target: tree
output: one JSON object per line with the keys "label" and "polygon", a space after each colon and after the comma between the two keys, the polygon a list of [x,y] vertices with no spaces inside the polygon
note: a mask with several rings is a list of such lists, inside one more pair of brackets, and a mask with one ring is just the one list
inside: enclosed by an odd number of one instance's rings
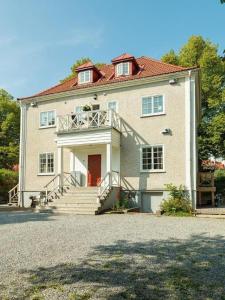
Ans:
{"label": "tree", "polygon": [[[60,82],[64,82],[72,78],[77,76],[76,68],[85,63],[91,61],[91,59],[87,57],[84,57],[80,59],[75,62],[70,69],[71,69],[71,72],[67,77],[60,81]],[[96,63],[95,65],[96,67],[100,67],[106,64],[102,63]]]}
{"label": "tree", "polygon": [[224,57],[221,57],[218,53],[218,46],[207,40],[204,39],[200,36],[192,36],[188,41],[177,54],[172,50],[171,50],[161,58],[164,62],[171,63],[185,67],[196,66],[201,68],[201,89],[202,111],[202,119],[199,128],[199,154],[200,158],[205,159],[209,158],[212,155],[216,157],[220,156],[225,157],[225,146],[224,142],[225,138],[225,113],[224,115],[225,107],[225,64]]}
{"label": "tree", "polygon": [[20,121],[20,111],[19,106],[10,94],[8,94],[5,90],[1,89],[0,92],[0,169],[4,168],[7,169],[11,169],[14,165],[18,163],[19,157],[19,143]]}

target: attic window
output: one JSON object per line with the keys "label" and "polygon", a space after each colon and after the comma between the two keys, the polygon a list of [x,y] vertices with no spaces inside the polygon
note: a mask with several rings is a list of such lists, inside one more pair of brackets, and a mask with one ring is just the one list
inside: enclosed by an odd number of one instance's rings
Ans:
{"label": "attic window", "polygon": [[117,67],[116,71],[117,69],[117,76],[128,75],[130,74],[129,69],[129,62],[125,62],[117,64],[116,69]]}
{"label": "attic window", "polygon": [[79,84],[90,83],[91,81],[91,70],[85,70],[87,71],[82,71],[78,73],[78,78]]}

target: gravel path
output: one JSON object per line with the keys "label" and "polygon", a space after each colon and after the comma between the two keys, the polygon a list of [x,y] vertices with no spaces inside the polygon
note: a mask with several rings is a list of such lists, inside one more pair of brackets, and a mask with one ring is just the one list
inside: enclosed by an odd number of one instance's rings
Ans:
{"label": "gravel path", "polygon": [[0,213],[0,299],[68,299],[72,300],[103,299],[224,299],[225,291],[225,219],[218,219],[157,217],[146,214],[88,216],[62,216],[18,212],[16,213]]}

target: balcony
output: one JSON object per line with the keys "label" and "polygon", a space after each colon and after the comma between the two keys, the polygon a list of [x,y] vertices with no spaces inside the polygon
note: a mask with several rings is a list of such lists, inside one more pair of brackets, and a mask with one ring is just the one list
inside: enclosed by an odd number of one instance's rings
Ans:
{"label": "balcony", "polygon": [[120,132],[120,118],[118,114],[114,111],[112,110],[100,110],[96,111],[92,110],[94,111],[88,111],[65,115],[57,116],[57,127],[56,131],[58,134],[76,132],[93,130],[98,129],[103,129],[112,128],[116,129]]}

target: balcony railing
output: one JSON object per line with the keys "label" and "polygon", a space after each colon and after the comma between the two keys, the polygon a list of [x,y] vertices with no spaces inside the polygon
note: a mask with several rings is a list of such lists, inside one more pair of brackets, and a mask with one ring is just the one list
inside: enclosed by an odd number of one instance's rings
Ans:
{"label": "balcony railing", "polygon": [[57,133],[63,133],[84,130],[102,128],[114,128],[118,130],[120,130],[120,118],[118,114],[114,111],[112,110],[102,110],[100,111],[88,111],[65,115],[57,116]]}

